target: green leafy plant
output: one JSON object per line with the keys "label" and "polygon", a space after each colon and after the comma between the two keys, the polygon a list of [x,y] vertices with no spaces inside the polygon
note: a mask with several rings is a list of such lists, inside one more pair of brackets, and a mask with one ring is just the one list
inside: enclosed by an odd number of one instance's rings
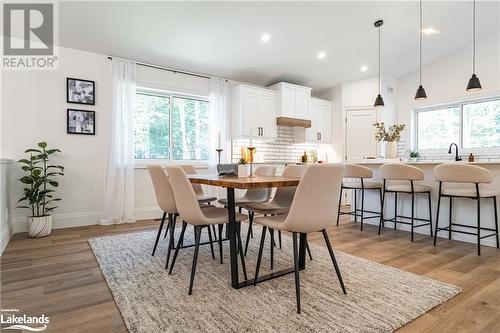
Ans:
{"label": "green leafy plant", "polygon": [[245,158],[240,158],[239,163],[240,164],[247,164],[247,162]]}
{"label": "green leafy plant", "polygon": [[384,122],[378,122],[372,125],[378,130],[376,131],[375,136],[376,141],[381,142],[381,141],[388,142],[399,142],[401,137],[401,133],[404,129],[405,128],[405,124],[396,124],[389,126],[387,130]]}
{"label": "green leafy plant", "polygon": [[55,192],[54,188],[57,188],[59,184],[56,178],[63,175],[64,167],[57,165],[49,165],[49,156],[55,153],[62,152],[58,149],[47,149],[47,142],[41,142],[37,144],[38,148],[34,149],[28,149],[24,152],[30,156],[17,162],[22,165],[22,169],[26,174],[18,180],[28,186],[23,189],[24,196],[18,200],[18,204],[17,208],[30,209],[32,217],[38,217],[50,215],[53,210],[57,208],[54,203],[61,200],[60,198],[54,198],[53,193]]}
{"label": "green leafy plant", "polygon": [[409,157],[413,158],[417,158],[420,157],[420,153],[416,150],[410,150],[409,153]]}

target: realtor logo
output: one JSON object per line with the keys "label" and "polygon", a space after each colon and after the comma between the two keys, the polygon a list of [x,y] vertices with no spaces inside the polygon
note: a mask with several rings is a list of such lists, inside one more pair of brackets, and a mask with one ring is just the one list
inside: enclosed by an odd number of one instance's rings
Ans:
{"label": "realtor logo", "polygon": [[57,21],[55,16],[57,4],[49,2],[43,3],[3,3],[3,48],[2,69],[56,69],[57,56],[56,54],[56,27]]}

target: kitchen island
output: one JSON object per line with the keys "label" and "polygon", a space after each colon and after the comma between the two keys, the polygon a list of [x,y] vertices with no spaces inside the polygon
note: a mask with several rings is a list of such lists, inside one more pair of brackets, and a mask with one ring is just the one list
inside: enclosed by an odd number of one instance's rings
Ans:
{"label": "kitchen island", "polygon": [[[475,200],[464,198],[457,198],[453,200],[452,213],[452,218],[454,222],[466,225],[477,226],[477,204]],[[402,162],[422,169],[425,175],[425,179],[418,183],[430,186],[432,190],[432,209],[433,231],[435,228],[439,184],[433,177],[434,166],[451,161],[425,161]],[[480,185],[480,189],[493,189],[500,193],[500,160],[485,160],[474,162],[453,162],[471,164],[483,167],[491,171],[493,175],[493,183]],[[481,199],[481,227],[495,228],[493,204],[493,199]],[[385,163],[394,163],[396,160],[373,159],[356,162],[373,170],[374,180],[382,182],[379,173],[379,167]],[[427,195],[415,195],[415,217],[428,218],[428,208]],[[365,191],[365,210],[380,211],[380,200],[377,191]],[[411,216],[411,198],[409,194],[398,194],[398,215]],[[449,219],[449,202],[447,198],[442,198],[439,221],[440,228],[446,226]],[[384,218],[389,219],[394,216],[394,195],[389,193],[385,197]],[[457,233],[452,233],[452,239],[476,243],[476,236]],[[495,236],[480,240],[482,245],[496,246]],[[415,228],[414,233],[429,234],[429,227]],[[448,231],[440,231],[437,238],[448,238]],[[397,229],[410,231],[409,225],[398,224]],[[365,223],[378,224],[378,219],[367,219]],[[394,223],[386,222],[386,228],[392,228]],[[454,227],[455,229],[476,232],[471,229],[466,230],[459,227]],[[473,186],[468,183],[461,186]],[[358,207],[360,207],[359,196],[358,194]],[[457,184],[449,184],[451,188]],[[499,204],[500,200],[496,199]],[[500,211],[500,207],[496,208]]]}

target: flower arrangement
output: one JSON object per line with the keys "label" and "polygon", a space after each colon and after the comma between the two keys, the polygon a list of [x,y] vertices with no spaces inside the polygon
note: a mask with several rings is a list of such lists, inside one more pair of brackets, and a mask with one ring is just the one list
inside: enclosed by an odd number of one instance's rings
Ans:
{"label": "flower arrangement", "polygon": [[377,130],[375,134],[375,138],[377,142],[382,142],[380,141],[389,142],[399,142],[401,137],[401,133],[405,127],[405,124],[396,124],[389,126],[387,130],[384,122],[378,122],[372,125],[377,128]]}

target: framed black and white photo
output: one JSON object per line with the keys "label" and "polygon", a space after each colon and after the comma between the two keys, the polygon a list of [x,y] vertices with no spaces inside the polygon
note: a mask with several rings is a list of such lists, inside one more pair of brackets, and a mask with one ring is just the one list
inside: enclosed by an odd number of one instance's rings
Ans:
{"label": "framed black and white photo", "polygon": [[95,112],[93,111],[82,110],[72,109],[67,109],[67,133],[72,134],[95,135]]}
{"label": "framed black and white photo", "polygon": [[71,78],[67,78],[67,103],[83,104],[88,105],[95,105],[95,81]]}

